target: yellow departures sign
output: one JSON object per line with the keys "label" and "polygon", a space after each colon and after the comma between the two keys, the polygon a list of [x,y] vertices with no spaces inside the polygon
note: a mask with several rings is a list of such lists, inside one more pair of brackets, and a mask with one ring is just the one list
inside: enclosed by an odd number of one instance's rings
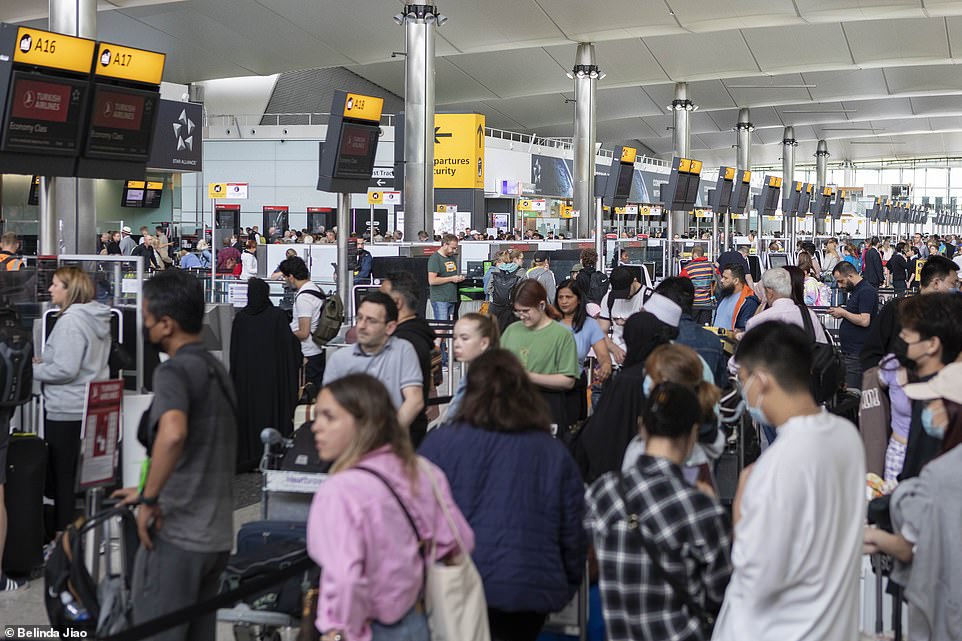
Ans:
{"label": "yellow departures sign", "polygon": [[164,54],[110,43],[102,42],[98,44],[97,61],[95,67],[95,75],[156,85],[161,83],[166,58]]}
{"label": "yellow departures sign", "polygon": [[434,124],[434,184],[435,188],[484,189],[485,116],[478,114],[436,114]]}
{"label": "yellow departures sign", "polygon": [[19,27],[13,58],[14,62],[40,66],[86,74],[90,73],[95,47],[95,41],[26,27]]}

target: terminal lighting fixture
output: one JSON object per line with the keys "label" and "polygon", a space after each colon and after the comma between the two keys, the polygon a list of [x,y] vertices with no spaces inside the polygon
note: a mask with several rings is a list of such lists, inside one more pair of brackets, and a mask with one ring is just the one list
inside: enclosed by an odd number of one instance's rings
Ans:
{"label": "terminal lighting fixture", "polygon": [[672,104],[666,107],[669,112],[674,111],[688,111],[690,112],[698,110],[699,107],[689,100],[674,100]]}
{"label": "terminal lighting fixture", "polygon": [[449,19],[438,12],[436,7],[432,5],[411,4],[404,7],[402,13],[396,14],[393,18],[396,24],[402,25],[409,21],[425,20],[426,22],[435,21],[437,26],[443,26]]}
{"label": "terminal lighting fixture", "polygon": [[607,74],[600,71],[596,65],[575,65],[572,71],[566,72],[567,77],[570,79],[582,79],[586,78],[595,79],[604,79]]}

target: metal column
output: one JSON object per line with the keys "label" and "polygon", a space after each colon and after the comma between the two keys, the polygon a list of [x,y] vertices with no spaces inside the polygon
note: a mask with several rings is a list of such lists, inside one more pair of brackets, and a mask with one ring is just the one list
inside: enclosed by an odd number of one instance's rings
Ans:
{"label": "metal column", "polygon": [[353,283],[352,272],[348,263],[348,239],[350,234],[351,194],[338,193],[337,216],[337,292],[343,302],[346,313],[350,314],[351,305],[350,299]]}
{"label": "metal column", "polygon": [[[737,153],[736,166],[740,176],[742,171],[751,170],[751,132],[755,129],[750,120],[750,110],[747,108],[740,108],[738,116],[738,120],[735,127],[736,133],[736,149]],[[750,221],[747,219],[735,221],[734,227],[737,234],[744,235],[748,234]],[[750,201],[746,209],[752,208]]]}
{"label": "metal column", "polygon": [[[66,253],[94,254],[96,247],[96,213],[93,180],[62,177],[44,179],[41,184],[42,189],[38,254],[52,255]],[[79,37],[97,39],[97,0],[49,0],[49,31]]]}
{"label": "metal column", "polygon": [[[827,184],[827,164],[829,155],[827,144],[825,140],[819,140],[817,144],[816,156],[816,187],[817,195]],[[815,224],[816,234],[825,234],[827,230],[823,217],[815,217]]]}
{"label": "metal column", "polygon": [[408,239],[416,238],[419,230],[433,230],[434,190],[434,172],[435,60],[435,27],[443,24],[448,19],[439,14],[434,5],[410,4],[404,7],[402,13],[394,17],[395,22],[405,27],[405,51],[406,55],[405,78],[404,157],[403,203],[404,207],[404,237]]}
{"label": "metal column", "polygon": [[[694,103],[688,98],[688,86],[686,82],[675,83],[674,98],[671,106],[673,114],[673,154],[677,157],[689,157],[690,136],[689,115],[695,108]],[[669,240],[673,239],[674,234],[687,234],[689,215],[688,211],[672,211],[669,216]]]}
{"label": "metal column", "polygon": [[[784,128],[782,146],[782,175],[783,181],[782,185],[783,203],[787,202],[794,190],[795,147],[797,146],[793,127],[789,126]],[[794,215],[790,217],[783,211],[782,231],[790,244],[788,251],[794,252],[795,244],[795,224],[797,219]]]}
{"label": "metal column", "polygon": [[576,225],[575,233],[577,238],[587,238],[596,226],[593,219],[596,214],[594,207],[596,139],[596,90],[597,80],[605,76],[595,63],[594,45],[590,43],[578,43],[575,65],[569,75],[574,80],[575,112],[573,146],[574,161],[573,172],[573,208],[580,212]]}

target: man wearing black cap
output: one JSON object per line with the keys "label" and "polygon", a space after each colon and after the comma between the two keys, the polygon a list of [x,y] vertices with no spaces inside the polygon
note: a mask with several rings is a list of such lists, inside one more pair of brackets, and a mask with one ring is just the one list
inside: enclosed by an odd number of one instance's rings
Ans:
{"label": "man wearing black cap", "polygon": [[549,266],[549,256],[547,251],[538,251],[534,253],[533,262],[533,267],[527,271],[527,278],[536,280],[543,285],[547,293],[547,300],[553,304],[555,300],[556,292],[556,280],[554,275]]}
{"label": "man wearing black cap", "polygon": [[628,267],[620,266],[613,268],[609,276],[610,290],[603,298],[600,305],[601,311],[597,319],[603,332],[608,334],[610,329],[610,336],[607,340],[609,350],[616,362],[620,365],[624,360],[626,348],[623,336],[623,327],[627,319],[635,313],[642,310],[646,296],[642,291],[642,286]]}

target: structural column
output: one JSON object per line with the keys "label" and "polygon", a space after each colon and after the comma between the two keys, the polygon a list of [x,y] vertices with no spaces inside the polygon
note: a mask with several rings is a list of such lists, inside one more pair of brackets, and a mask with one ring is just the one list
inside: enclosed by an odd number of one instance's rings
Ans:
{"label": "structural column", "polygon": [[588,238],[595,226],[593,219],[596,215],[594,204],[596,141],[596,87],[598,79],[605,77],[595,63],[594,45],[590,43],[579,43],[574,67],[569,75],[574,81],[575,105],[575,114],[573,144],[574,163],[573,170],[573,209],[581,212],[576,221],[575,235],[579,238]]}
{"label": "structural column", "polygon": [[434,191],[434,173],[435,58],[435,27],[444,23],[447,19],[439,14],[434,5],[409,4],[394,18],[397,23],[404,26],[406,47],[405,88],[403,204],[404,208],[404,237],[409,239],[416,238],[419,230],[433,230]]}
{"label": "structural column", "polygon": [[[673,115],[673,154],[677,157],[689,157],[690,130],[689,121],[689,113],[697,108],[688,96],[688,86],[686,82],[675,83],[674,97],[671,107]],[[671,211],[670,216],[670,238],[677,234],[684,234],[688,231],[689,211]]]}
{"label": "structural column", "polygon": [[[783,186],[782,190],[783,202],[786,205],[793,192],[794,186],[795,148],[797,144],[793,127],[789,126],[784,128],[783,136],[782,167]],[[794,251],[794,231],[797,218],[791,217],[783,211],[783,236],[793,239],[790,251]]]}
{"label": "structural column", "polygon": [[[816,194],[822,193],[820,192],[827,184],[827,164],[830,154],[825,140],[818,140],[815,157],[816,159]],[[824,235],[827,231],[828,227],[824,221],[824,216],[815,218],[816,233]]]}
{"label": "structural column", "polygon": [[[751,132],[755,129],[750,120],[750,110],[747,108],[740,108],[738,116],[738,120],[735,127],[736,133],[736,166],[739,177],[743,171],[751,169]],[[735,221],[735,230],[737,234],[744,235],[748,234],[750,219],[743,219]],[[750,199],[746,210],[751,208]]]}
{"label": "structural column", "polygon": [[[96,246],[96,212],[93,180],[62,177],[45,178],[42,185],[43,193],[41,198],[38,254],[52,255],[64,253],[94,254]],[[73,36],[94,39],[97,35],[97,0],[49,0],[49,31]]]}

